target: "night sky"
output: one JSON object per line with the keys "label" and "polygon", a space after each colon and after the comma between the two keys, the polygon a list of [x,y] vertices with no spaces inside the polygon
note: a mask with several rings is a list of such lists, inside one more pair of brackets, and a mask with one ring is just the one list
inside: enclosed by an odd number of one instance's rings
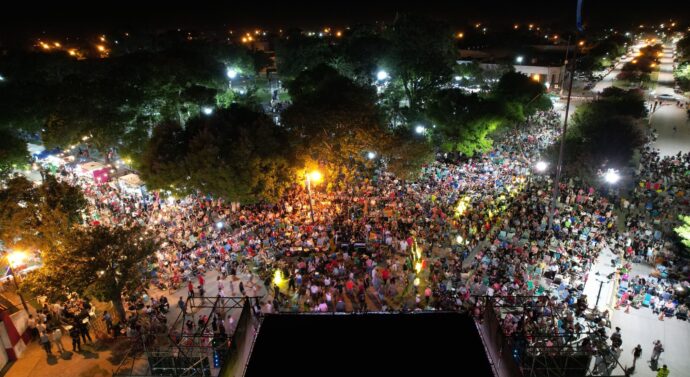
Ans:
{"label": "night sky", "polygon": [[[201,0],[180,2],[176,1],[145,0],[135,1],[131,0],[111,1],[104,0],[85,3],[64,1],[47,3],[37,6],[33,1],[23,1],[6,4],[0,15],[0,35],[5,38],[40,32],[56,33],[103,32],[118,30],[156,30],[177,28],[204,29],[253,27],[257,26],[276,27],[344,26],[358,22],[391,21],[397,11],[423,13],[446,20],[455,26],[461,26],[479,21],[491,24],[522,22],[535,22],[557,24],[574,27],[576,0],[542,0],[520,1],[516,0],[440,1],[401,1],[390,3],[369,1],[327,0],[319,2],[289,1],[239,1],[223,0],[209,1]],[[648,1],[622,0],[584,0],[584,17],[586,22],[593,26],[616,24],[623,26],[633,23],[659,21],[690,15],[690,1],[665,2],[662,6]]]}

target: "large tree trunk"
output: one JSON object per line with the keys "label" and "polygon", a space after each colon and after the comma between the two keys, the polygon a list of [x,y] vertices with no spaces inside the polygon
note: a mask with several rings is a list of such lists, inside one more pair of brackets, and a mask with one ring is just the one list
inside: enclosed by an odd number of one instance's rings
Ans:
{"label": "large tree trunk", "polygon": [[118,295],[118,297],[113,299],[112,302],[115,310],[119,318],[120,318],[120,322],[124,322],[126,319],[126,315],[124,307],[121,299]]}

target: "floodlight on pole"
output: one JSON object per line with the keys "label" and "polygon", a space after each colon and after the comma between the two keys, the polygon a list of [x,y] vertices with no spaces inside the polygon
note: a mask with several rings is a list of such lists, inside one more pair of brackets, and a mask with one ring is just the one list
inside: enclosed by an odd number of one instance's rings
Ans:
{"label": "floodlight on pole", "polygon": [[522,56],[517,56],[516,59],[516,63],[520,64],[523,63],[524,57]]}
{"label": "floodlight on pole", "polygon": [[228,68],[226,72],[228,78],[230,79],[234,79],[237,77],[238,73],[238,72],[236,69],[232,68]]}

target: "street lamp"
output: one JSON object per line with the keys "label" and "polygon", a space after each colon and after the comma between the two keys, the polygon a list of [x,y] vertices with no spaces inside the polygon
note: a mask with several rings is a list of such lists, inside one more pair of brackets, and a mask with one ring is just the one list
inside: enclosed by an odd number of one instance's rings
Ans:
{"label": "street lamp", "polygon": [[614,184],[618,182],[621,178],[620,175],[617,170],[613,169],[608,169],[604,175],[604,178],[606,182],[610,184]]}
{"label": "street lamp", "polygon": [[226,72],[228,78],[231,79],[231,80],[236,78],[238,74],[238,72],[236,69],[232,68],[228,68]]}
{"label": "street lamp", "polygon": [[313,171],[313,172],[305,174],[307,188],[309,201],[310,213],[312,223],[314,223],[314,215],[312,202],[311,187],[311,182],[313,181],[315,185],[322,181],[323,177],[319,171]]}
{"label": "street lamp", "polygon": [[419,125],[415,127],[415,132],[418,134],[424,134],[426,132],[426,128],[424,126],[420,125]]}
{"label": "street lamp", "polygon": [[372,160],[376,157],[376,153],[372,151],[371,151],[367,153],[367,158],[371,160]]}
{"label": "street lamp", "polygon": [[206,115],[211,115],[213,113],[213,109],[210,107],[202,107],[202,112]]}
{"label": "street lamp", "polygon": [[523,56],[517,56],[516,59],[516,63],[520,64],[522,63],[524,59]]}
{"label": "street lamp", "polygon": [[600,284],[596,300],[594,307],[596,309],[598,309],[598,304],[600,297],[602,289],[604,283],[607,283],[611,280],[600,279],[596,279]]}
{"label": "street lamp", "polygon": [[13,282],[24,309],[28,314],[29,312],[27,305],[22,295],[19,290],[14,269],[22,263],[27,257],[26,253],[18,251],[14,251],[7,254],[7,258],[9,266],[9,272],[12,276]]}
{"label": "street lamp", "polygon": [[386,80],[389,76],[387,72],[384,70],[380,70],[379,72],[378,70],[377,77],[376,75],[378,81],[382,81]]}

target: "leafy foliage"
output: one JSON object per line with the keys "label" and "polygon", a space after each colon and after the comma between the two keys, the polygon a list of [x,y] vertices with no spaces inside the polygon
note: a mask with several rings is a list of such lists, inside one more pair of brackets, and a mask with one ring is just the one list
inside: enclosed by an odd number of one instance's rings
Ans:
{"label": "leafy foliage", "polygon": [[28,163],[29,157],[26,142],[16,135],[16,133],[9,130],[0,129],[0,179],[5,178],[9,175],[15,166],[17,167]]}
{"label": "leafy foliage", "polygon": [[530,115],[539,110],[546,110],[552,107],[551,103],[546,94],[544,85],[535,81],[523,74],[511,71],[504,74],[491,92],[491,96],[499,102],[508,103],[512,103],[514,111],[511,114],[514,121],[522,122],[526,116]]}
{"label": "leafy foliage", "polygon": [[401,85],[412,109],[422,109],[425,101],[442,85],[450,81],[455,61],[455,50],[452,30],[446,24],[414,15],[403,15],[397,17],[387,36],[390,46],[385,62],[390,69],[395,84]]}
{"label": "leafy foliage", "polygon": [[491,140],[488,136],[507,120],[502,116],[500,107],[494,100],[481,98],[476,95],[465,95],[462,91],[455,89],[449,89],[439,92],[435,100],[430,103],[428,112],[430,119],[436,126],[433,132],[433,139],[443,152],[458,152],[470,156],[477,152],[485,151],[491,147]]}
{"label": "leafy foliage", "polygon": [[113,302],[122,320],[125,314],[121,298],[122,292],[133,291],[141,286],[146,286],[147,277],[146,273],[147,259],[156,251],[156,242],[139,226],[129,228],[96,226],[88,229],[75,229],[71,231],[62,248],[42,253],[43,266],[30,274],[22,283],[22,288],[36,295],[45,295],[52,300],[64,299],[68,292],[92,295],[101,300]]}
{"label": "leafy foliage", "polygon": [[288,137],[283,129],[276,127],[268,117],[240,105],[233,105],[228,109],[216,111],[213,115],[193,118],[183,127],[176,122],[163,123],[156,128],[142,158],[140,169],[142,176],[151,188],[171,190],[180,195],[193,193],[197,191],[223,197],[230,200],[248,203],[264,200],[275,201],[281,196],[283,191],[293,179],[294,156],[288,143]]}
{"label": "leafy foliage", "polygon": [[[630,164],[635,149],[644,144],[644,137],[638,119],[646,115],[643,98],[638,90],[626,91],[613,88],[604,91],[600,99],[579,107],[573,117],[572,124],[566,136],[566,151],[564,155],[564,167],[570,175],[579,176],[594,183],[598,170],[604,170],[610,168],[620,169]],[[549,153],[554,160],[558,154],[558,143],[551,148]]]}
{"label": "leafy foliage", "polygon": [[0,191],[0,239],[6,247],[11,248],[17,247],[21,249],[46,251],[60,248],[60,244],[69,233],[71,227],[81,222],[81,211],[86,207],[86,202],[79,188],[57,181],[52,175],[46,175],[43,185],[34,186],[30,181],[22,177],[14,178],[6,182],[6,187]]}

